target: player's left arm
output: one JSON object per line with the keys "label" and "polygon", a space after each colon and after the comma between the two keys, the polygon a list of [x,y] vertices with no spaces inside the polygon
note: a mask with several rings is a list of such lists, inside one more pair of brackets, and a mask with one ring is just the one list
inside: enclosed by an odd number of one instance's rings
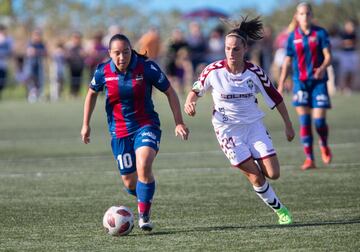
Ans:
{"label": "player's left arm", "polygon": [[330,48],[324,48],[322,51],[324,56],[324,60],[322,64],[316,69],[315,70],[314,75],[315,79],[321,79],[323,78],[327,68],[331,63],[331,53],[329,49]]}
{"label": "player's left arm", "polygon": [[323,62],[322,63],[318,68],[314,69],[314,78],[317,79],[321,79],[323,78],[327,68],[331,63],[331,58],[330,41],[327,33],[326,30],[322,30],[319,34],[319,39],[320,47],[322,51],[324,58]]}
{"label": "player's left arm", "polygon": [[183,140],[187,140],[188,139],[189,131],[186,125],[184,124],[180,107],[180,103],[177,95],[175,91],[172,87],[171,84],[168,89],[164,92],[168,99],[169,104],[173,114],[176,127],[175,128],[175,134],[176,136],[180,136]]}
{"label": "player's left arm", "polygon": [[148,60],[145,74],[153,84],[156,88],[163,92],[167,96],[169,104],[173,114],[175,122],[175,135],[180,137],[184,140],[188,140],[189,131],[186,125],[184,124],[181,112],[179,99],[175,91],[170,84],[165,74],[161,70],[157,64]]}

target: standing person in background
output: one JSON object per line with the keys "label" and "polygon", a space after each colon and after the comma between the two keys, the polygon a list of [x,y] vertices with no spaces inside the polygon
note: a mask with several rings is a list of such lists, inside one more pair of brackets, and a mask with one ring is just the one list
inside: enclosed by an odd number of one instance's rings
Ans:
{"label": "standing person in background", "polygon": [[325,164],[329,164],[332,158],[332,154],[328,145],[328,126],[326,120],[326,110],[331,108],[330,99],[327,88],[327,68],[331,62],[330,44],[327,32],[322,28],[312,24],[313,12],[310,4],[302,2],[297,6],[295,16],[299,26],[291,33],[288,39],[287,52],[283,65],[279,82],[278,91],[282,94],[284,87],[284,83],[288,73],[288,69],[292,61],[293,71],[293,104],[299,117],[300,125],[300,135],[306,157],[305,161],[301,167],[304,170],[316,168],[313,149],[312,120],[314,121],[316,130],[320,139],[319,143],[323,162]]}
{"label": "standing person in background", "polygon": [[187,37],[186,38],[186,42],[188,43],[190,52],[191,60],[193,67],[194,70],[197,69],[198,65],[205,62],[206,61],[206,57],[207,43],[203,34],[202,28],[200,24],[194,21],[189,23],[189,33]]}
{"label": "standing person in background", "polygon": [[340,70],[341,74],[340,75],[341,79],[340,84],[340,92],[347,94],[351,94],[353,88],[352,87],[353,83],[356,79],[356,76],[359,72],[359,58],[357,50],[356,52],[357,41],[355,21],[351,20],[347,20],[344,25],[344,28],[341,34],[341,41],[340,64]]}
{"label": "standing person in background", "polygon": [[46,46],[43,40],[43,35],[41,29],[36,29],[31,33],[31,38],[26,50],[26,55],[24,68],[26,79],[28,92],[28,101],[31,103],[38,101],[42,97],[43,93],[44,85],[45,72],[44,67],[44,60],[47,55],[47,51]]}
{"label": "standing person in background", "polygon": [[89,49],[86,54],[85,62],[88,67],[90,76],[90,78],[92,77],[97,66],[102,63],[107,59],[108,59],[107,48],[104,46],[102,41],[103,37],[103,33],[101,31],[97,31],[99,32],[96,32],[92,39]]}
{"label": "standing person in background", "polygon": [[8,59],[11,57],[13,44],[12,40],[7,34],[7,29],[4,25],[0,24],[0,101],[2,97],[2,92],[6,85],[6,83],[8,75]]}
{"label": "standing person in background", "polygon": [[166,77],[157,64],[152,61],[148,60],[146,56],[138,54],[132,47],[128,38],[120,33],[112,37],[109,43],[109,50],[110,60],[98,66],[93,77],[85,100],[83,122],[81,133],[82,140],[86,145],[90,140],[90,119],[95,106],[98,93],[106,89],[106,109],[110,133],[112,137],[111,144],[114,156],[118,163],[118,168],[127,192],[138,199],[139,227],[146,231],[150,231],[154,228],[150,218],[150,210],[155,190],[155,180],[152,170],[152,164],[159,150],[161,134],[159,116],[155,111],[151,95],[154,86],[166,95],[174,117],[175,125],[175,134],[186,140],[189,133],[187,128],[183,121],[178,98]]}
{"label": "standing person in background", "polygon": [[178,28],[176,28],[172,31],[170,40],[167,49],[165,63],[166,74],[168,75],[171,84],[180,95],[185,91],[186,76],[188,76],[187,71],[192,71],[193,68],[188,67],[189,50],[189,46],[184,37],[183,32]]}
{"label": "standing person in background", "polygon": [[262,38],[262,22],[257,18],[248,21],[245,17],[239,24],[235,24],[225,37],[225,49],[226,59],[214,62],[206,67],[188,95],[184,107],[185,112],[190,116],[196,116],[196,100],[205,94],[208,89],[212,88],[214,107],[212,121],[217,138],[222,150],[229,160],[232,166],[239,168],[249,180],[258,196],[279,216],[278,224],[292,224],[292,217],[289,211],[280,201],[266,178],[278,179],[280,175],[280,167],[271,138],[262,120],[265,113],[258,108],[256,94],[261,93],[270,109],[276,107],[284,122],[286,138],[291,142],[295,134],[281,95],[275,89],[268,77],[260,67],[244,60],[245,55],[248,48],[247,43],[249,39],[256,41]]}
{"label": "standing person in background", "polygon": [[51,76],[50,81],[51,81],[50,86],[50,100],[52,101],[56,101],[60,98],[62,93],[65,80],[66,57],[66,55],[65,50],[63,42],[59,41],[56,45],[56,47],[52,55],[52,62],[50,72]]}
{"label": "standing person in background", "polygon": [[81,87],[83,72],[85,65],[85,60],[86,54],[82,44],[82,34],[79,32],[72,32],[70,43],[66,51],[66,57],[69,68],[70,74],[70,92],[71,96],[75,98],[79,96]]}

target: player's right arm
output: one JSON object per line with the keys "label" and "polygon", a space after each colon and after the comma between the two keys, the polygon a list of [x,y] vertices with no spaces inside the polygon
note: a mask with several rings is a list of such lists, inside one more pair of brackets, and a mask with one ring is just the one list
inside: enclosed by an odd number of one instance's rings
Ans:
{"label": "player's right arm", "polygon": [[98,94],[97,92],[90,88],[89,88],[85,99],[83,121],[81,132],[81,136],[82,140],[87,145],[90,141],[90,131],[91,133],[90,122],[91,116],[95,107]]}

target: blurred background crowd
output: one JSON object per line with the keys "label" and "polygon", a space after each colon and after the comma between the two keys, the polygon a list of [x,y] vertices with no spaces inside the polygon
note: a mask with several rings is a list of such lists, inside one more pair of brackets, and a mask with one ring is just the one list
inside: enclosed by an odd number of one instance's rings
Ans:
{"label": "blurred background crowd", "polygon": [[[224,37],[226,27],[220,18],[238,19],[241,15],[254,17],[260,15],[255,9],[241,9],[228,13],[215,9],[203,8],[184,13],[176,9],[168,13],[156,12],[146,13],[136,6],[110,0],[95,4],[85,4],[85,1],[66,1],[62,2],[33,0],[23,1],[0,1],[0,99],[10,99],[17,98],[26,99],[31,103],[39,101],[52,101],[81,97],[92,77],[94,70],[98,64],[108,60],[107,48],[111,36],[117,33],[123,33],[130,37],[135,49],[139,52],[145,54],[160,65],[180,95],[183,95],[206,65],[214,61],[224,59]],[[360,64],[359,37],[360,3],[356,1],[317,1],[313,3],[316,22],[327,30],[330,37],[333,60],[332,65],[328,68],[329,80],[328,84],[331,95],[340,94],[352,95],[351,93],[360,90]],[[265,70],[276,85],[285,53],[288,34],[297,26],[292,20],[297,2],[284,1],[285,5],[269,14],[261,16],[264,22],[264,38],[258,43],[250,43],[247,58],[261,66]],[[140,5],[147,2],[139,1]]]}

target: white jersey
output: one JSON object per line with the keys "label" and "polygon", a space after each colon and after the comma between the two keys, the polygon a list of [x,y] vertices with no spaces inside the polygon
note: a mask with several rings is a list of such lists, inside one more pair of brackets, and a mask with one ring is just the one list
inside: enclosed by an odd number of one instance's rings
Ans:
{"label": "white jersey", "polygon": [[201,74],[198,81],[194,83],[193,90],[198,96],[203,96],[208,89],[212,88],[212,94],[214,105],[214,109],[212,122],[215,128],[222,126],[229,126],[237,124],[250,124],[264,117],[264,112],[260,110],[257,103],[256,94],[261,92],[267,105],[272,109],[283,100],[281,96],[274,87],[268,77],[260,67],[249,62],[245,62],[245,70],[241,73],[233,74],[228,71],[226,60],[221,60],[208,65]]}

